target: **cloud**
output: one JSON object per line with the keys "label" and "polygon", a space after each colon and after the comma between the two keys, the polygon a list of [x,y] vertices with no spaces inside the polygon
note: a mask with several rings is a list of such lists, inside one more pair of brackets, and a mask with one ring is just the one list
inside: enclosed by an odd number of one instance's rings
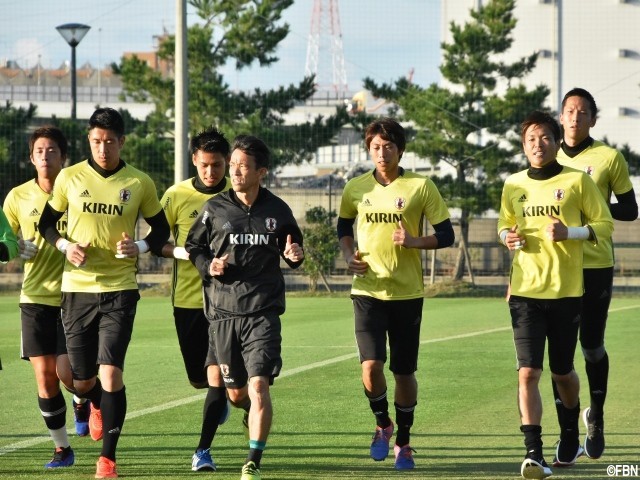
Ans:
{"label": "cloud", "polygon": [[44,54],[45,52],[44,46],[35,38],[22,38],[15,41],[11,50],[12,55],[11,59],[17,61],[22,68],[29,68],[35,66],[38,62],[40,55],[40,63],[45,64]]}

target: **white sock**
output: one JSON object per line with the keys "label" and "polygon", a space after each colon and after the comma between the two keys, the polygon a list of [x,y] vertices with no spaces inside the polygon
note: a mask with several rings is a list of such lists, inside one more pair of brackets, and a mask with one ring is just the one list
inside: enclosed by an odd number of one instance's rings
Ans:
{"label": "white sock", "polygon": [[55,444],[56,448],[65,448],[70,446],[66,429],[67,428],[63,427],[58,429],[53,430],[49,430],[51,437]]}

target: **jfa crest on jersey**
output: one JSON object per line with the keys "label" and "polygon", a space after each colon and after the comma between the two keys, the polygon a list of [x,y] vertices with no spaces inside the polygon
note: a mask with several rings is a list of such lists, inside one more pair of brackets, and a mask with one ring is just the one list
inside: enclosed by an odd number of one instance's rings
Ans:
{"label": "jfa crest on jersey", "polygon": [[121,202],[128,202],[131,198],[131,191],[127,189],[121,189],[119,193],[119,197]]}
{"label": "jfa crest on jersey", "polygon": [[564,189],[555,189],[553,193],[555,201],[559,201],[563,199],[564,199],[565,193]]}
{"label": "jfa crest on jersey", "polygon": [[406,204],[406,199],[402,197],[396,197],[394,201],[394,207],[395,205],[396,209],[401,210],[405,208]]}
{"label": "jfa crest on jersey", "polygon": [[267,231],[272,232],[276,230],[277,226],[277,222],[275,218],[269,217],[265,219],[265,227]]}

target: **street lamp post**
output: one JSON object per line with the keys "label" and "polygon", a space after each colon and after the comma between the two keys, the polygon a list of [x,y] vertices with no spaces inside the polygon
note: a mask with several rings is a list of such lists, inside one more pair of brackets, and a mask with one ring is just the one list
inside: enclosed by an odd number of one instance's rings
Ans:
{"label": "street lamp post", "polygon": [[76,47],[84,37],[89,30],[91,26],[77,23],[69,23],[55,27],[65,40],[71,47],[71,122],[73,130],[70,140],[70,160],[73,164],[75,160],[76,112],[77,95],[76,90]]}
{"label": "street lamp post", "polygon": [[76,87],[76,47],[84,37],[89,30],[91,26],[77,23],[69,23],[55,27],[65,40],[71,47],[71,119],[75,124],[76,116],[76,104],[77,100]]}

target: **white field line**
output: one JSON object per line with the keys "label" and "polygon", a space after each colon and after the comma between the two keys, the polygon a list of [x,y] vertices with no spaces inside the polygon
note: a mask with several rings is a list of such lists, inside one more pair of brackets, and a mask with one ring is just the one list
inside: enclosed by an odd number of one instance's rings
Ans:
{"label": "white field line", "polygon": [[629,305],[631,306],[620,307],[612,309],[609,310],[609,313],[620,311],[635,309],[640,308],[640,305]]}
{"label": "white field line", "polygon": [[[146,415],[156,413],[205,399],[206,393],[194,395],[155,406],[128,413],[126,417],[127,420],[132,419]],[[287,370],[281,372],[278,378],[282,378],[347,360],[358,357],[358,353],[351,353]],[[504,327],[479,331],[422,341],[421,344],[427,344],[467,338],[510,330],[512,326]],[[39,436],[2,447],[0,447],[0,456],[25,448],[49,441],[50,441],[50,436]],[[631,305],[633,306],[621,307],[609,310],[610,313],[618,311],[640,308],[640,305]],[[71,429],[67,432],[71,435],[75,435],[75,431]]]}

